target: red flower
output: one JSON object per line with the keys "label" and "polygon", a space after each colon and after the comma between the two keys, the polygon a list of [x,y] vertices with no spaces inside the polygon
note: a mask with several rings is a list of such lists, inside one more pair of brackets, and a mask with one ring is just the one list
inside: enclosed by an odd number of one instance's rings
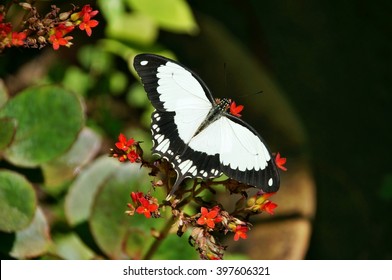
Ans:
{"label": "red flower", "polygon": [[74,38],[72,36],[68,36],[63,38],[63,35],[61,31],[57,31],[55,34],[50,36],[49,38],[49,42],[51,42],[54,50],[58,50],[60,46],[66,46],[68,47],[73,44],[70,42],[68,42]]}
{"label": "red flower", "polygon": [[274,203],[268,200],[267,202],[266,200],[266,202],[262,204],[261,209],[263,211],[265,211],[271,215],[275,214],[274,213],[274,210],[277,206],[278,205]]}
{"label": "red flower", "polygon": [[89,4],[84,6],[83,5],[82,11],[78,13],[80,17],[84,17],[86,15],[90,15],[88,16],[93,17],[98,14],[99,11],[97,10],[93,11],[93,10]]}
{"label": "red flower", "polygon": [[138,203],[143,196],[143,193],[141,192],[136,192],[138,193],[132,192],[131,195],[131,197],[134,203]]}
{"label": "red flower", "polygon": [[61,32],[63,36],[72,31],[73,31],[74,27],[73,25],[59,24],[56,28],[55,26],[55,31],[57,31]]}
{"label": "red flower", "polygon": [[127,151],[131,146],[135,144],[135,140],[132,138],[131,137],[128,141],[125,136],[121,133],[118,138],[119,142],[115,143],[116,147],[124,151]]}
{"label": "red flower", "polygon": [[151,216],[151,212],[155,212],[158,208],[158,205],[154,203],[150,202],[150,201],[143,197],[140,197],[139,202],[142,204],[136,210],[136,212],[140,214],[144,214],[146,218],[150,218]]}
{"label": "red flower", "polygon": [[197,220],[197,224],[201,225],[205,225],[206,224],[209,228],[213,228],[215,227],[215,223],[218,223],[222,221],[222,219],[220,215],[218,215],[220,210],[219,207],[215,207],[210,211],[209,212],[207,208],[203,207],[201,207],[201,217]]}
{"label": "red flower", "polygon": [[278,152],[275,158],[275,162],[278,168],[279,168],[284,171],[287,171],[287,168],[283,165],[286,164],[287,158],[285,158],[281,157],[279,152]]}
{"label": "red flower", "polygon": [[26,39],[27,34],[23,32],[12,32],[12,45],[17,46],[22,46],[24,44],[24,40]]}
{"label": "red flower", "polygon": [[53,34],[49,37],[49,42],[51,42],[54,50],[58,50],[60,46],[66,46],[68,47],[72,45],[72,42],[68,42],[74,38],[71,36],[67,36],[65,37],[63,36],[70,32],[74,29],[74,26],[66,26],[65,24],[61,24],[57,26],[52,30]]}
{"label": "red flower", "polygon": [[240,238],[245,239],[247,239],[247,235],[248,227],[246,226],[241,225],[237,225],[234,231],[235,233],[234,237],[234,241],[238,241]]}
{"label": "red flower", "polygon": [[88,36],[91,36],[92,32],[91,28],[95,27],[97,26],[99,22],[96,20],[92,20],[91,18],[98,14],[98,10],[93,11],[93,10],[90,5],[85,5],[82,9],[82,11],[77,14],[77,17],[82,18],[82,22],[79,25],[80,30],[85,30]]}
{"label": "red flower", "polygon": [[241,117],[241,114],[238,114],[243,110],[244,106],[242,105],[235,106],[237,105],[236,104],[233,100],[230,105],[230,113],[235,116],[240,117]]}
{"label": "red flower", "polygon": [[272,215],[274,214],[274,210],[278,205],[270,201],[271,200],[267,199],[276,193],[263,193],[261,194],[259,193],[254,196],[249,199],[248,198],[247,204],[249,208],[248,209],[252,211],[260,213],[260,212],[264,211]]}
{"label": "red flower", "polygon": [[97,26],[99,22],[96,20],[91,20],[90,17],[91,19],[90,15],[86,14],[83,17],[83,21],[80,23],[79,28],[81,30],[85,30],[88,36],[91,36],[92,32],[91,28],[95,27]]}
{"label": "red flower", "polygon": [[135,150],[131,150],[128,154],[127,152],[127,157],[130,162],[132,163],[136,162],[139,158],[139,156]]}

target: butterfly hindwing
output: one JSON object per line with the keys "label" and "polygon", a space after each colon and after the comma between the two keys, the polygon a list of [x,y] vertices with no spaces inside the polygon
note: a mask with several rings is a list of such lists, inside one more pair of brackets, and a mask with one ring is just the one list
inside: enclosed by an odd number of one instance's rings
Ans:
{"label": "butterfly hindwing", "polygon": [[179,184],[185,177],[212,178],[217,177],[221,175],[219,158],[218,154],[209,155],[203,152],[194,150],[185,143],[179,136],[177,127],[174,121],[175,113],[171,112],[162,112],[155,110],[152,114],[152,125],[151,127],[153,139],[153,153],[157,154],[171,162],[177,174],[176,184]]}
{"label": "butterfly hindwing", "polygon": [[152,114],[153,153],[157,154],[170,162],[177,173],[177,179],[172,190],[177,188],[181,181],[186,177],[201,178],[206,179],[220,176],[222,172],[228,176],[240,182],[258,187],[267,192],[276,192],[279,187],[279,175],[275,163],[261,137],[253,128],[240,119],[225,112],[220,112],[221,116],[200,130],[200,126],[206,119],[210,112],[216,105],[209,90],[202,80],[193,72],[180,64],[169,59],[154,54],[143,54],[135,56],[134,66],[140,77],[150,100],[156,110]]}
{"label": "butterfly hindwing", "polygon": [[193,150],[200,151],[210,154],[219,154],[220,166],[220,170],[229,177],[243,183],[255,186],[261,186],[265,192],[275,192],[280,186],[279,175],[273,159],[259,134],[251,127],[240,119],[229,114],[225,114],[216,121],[212,123],[192,139],[189,145]]}
{"label": "butterfly hindwing", "polygon": [[260,135],[250,126],[239,118],[227,114],[227,118],[223,117],[221,118],[228,124],[223,126],[226,130],[225,137],[231,137],[232,143],[235,147],[231,152],[228,150],[222,150],[220,154],[221,165],[221,169],[226,175],[239,181],[251,185],[261,187],[266,192],[275,192],[279,189],[280,179],[278,171],[274,161],[268,149]]}

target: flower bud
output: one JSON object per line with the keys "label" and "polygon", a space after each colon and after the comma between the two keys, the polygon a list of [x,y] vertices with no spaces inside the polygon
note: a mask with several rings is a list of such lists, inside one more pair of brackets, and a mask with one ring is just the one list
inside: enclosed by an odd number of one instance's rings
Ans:
{"label": "flower bud", "polygon": [[26,2],[23,2],[18,4],[24,9],[27,10],[31,10],[32,8],[31,4]]}
{"label": "flower bud", "polygon": [[250,198],[247,200],[247,206],[250,207],[254,205],[256,201],[256,197],[254,196]]}
{"label": "flower bud", "polygon": [[62,12],[64,13],[60,13],[59,18],[61,21],[64,21],[68,19],[71,13],[69,12]]}

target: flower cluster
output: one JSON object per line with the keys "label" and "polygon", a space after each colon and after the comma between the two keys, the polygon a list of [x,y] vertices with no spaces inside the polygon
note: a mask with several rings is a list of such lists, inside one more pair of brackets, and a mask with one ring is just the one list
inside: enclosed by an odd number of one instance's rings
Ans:
{"label": "flower cluster", "polygon": [[202,259],[222,259],[225,248],[219,241],[215,235],[221,234],[234,233],[234,240],[245,239],[247,238],[247,233],[251,226],[251,224],[234,216],[216,205],[210,209],[202,206],[199,213],[192,216],[189,216],[184,213],[178,214],[179,220],[177,234],[181,236],[190,226],[192,229],[190,237],[190,242],[196,249],[199,253]]}
{"label": "flower cluster", "polygon": [[[186,231],[190,230],[189,242],[197,251],[202,259],[222,259],[226,248],[220,241],[219,237],[223,235],[232,234],[234,241],[248,238],[248,233],[252,226],[249,222],[250,217],[265,212],[273,216],[277,204],[269,200],[274,193],[265,193],[261,191],[249,197],[247,191],[253,187],[228,178],[220,181],[191,179],[193,183],[193,188],[180,188],[175,193],[175,199],[168,201],[162,201],[162,209],[171,209],[171,213],[176,222],[178,236],[182,236]],[[142,167],[146,167],[151,169],[150,175],[154,177],[151,186],[151,190],[162,187],[169,191],[170,179],[176,174],[170,163],[161,159],[151,162],[145,161],[142,157],[143,153],[139,143],[132,138],[128,139],[121,133],[118,140],[110,154],[121,162],[131,161],[140,163]],[[125,212],[129,215],[142,214],[147,218],[160,216],[158,199],[152,196],[149,191],[146,195],[141,192],[131,192],[132,203],[127,204],[129,209]],[[234,209],[230,213],[217,203],[211,204],[203,200],[199,195],[202,191],[207,190],[213,192],[216,185],[222,185],[232,193],[242,194],[240,198],[234,205]],[[278,168],[282,170],[287,170],[285,166],[286,160],[277,153],[274,160]],[[197,213],[189,214],[183,209],[191,203],[196,205]],[[240,113],[236,105],[233,105],[234,111]],[[161,233],[160,238],[165,237]],[[188,212],[190,208],[186,208]]]}
{"label": "flower cluster", "polygon": [[141,162],[141,149],[139,143],[132,138],[131,137],[128,141],[126,138],[123,134],[120,134],[118,138],[118,142],[115,144],[115,148],[111,149],[111,156],[118,159],[120,162],[124,162],[128,160],[133,163],[136,162]]}
{"label": "flower cluster", "polygon": [[133,203],[128,203],[127,205],[130,210],[127,210],[125,213],[131,216],[135,214],[135,212],[139,214],[142,214],[147,218],[153,217],[156,218],[160,217],[159,207],[158,200],[154,197],[149,194],[144,194],[141,192],[133,193],[132,191],[131,196]]}
{"label": "flower cluster", "polygon": [[13,47],[42,48],[51,43],[54,50],[58,50],[62,46],[70,47],[72,44],[71,40],[74,38],[68,34],[76,28],[86,32],[89,37],[92,33],[92,29],[98,25],[98,21],[92,18],[98,14],[98,10],[93,10],[90,5],[86,5],[79,11],[75,5],[70,11],[60,13],[60,9],[54,5],[51,6],[51,11],[43,17],[39,14],[36,8],[32,4],[25,2],[18,3],[27,12],[25,19],[19,27],[19,31],[14,31],[11,22],[5,22],[7,11],[3,5],[0,5],[0,53],[6,48]]}
{"label": "flower cluster", "polygon": [[247,200],[247,210],[256,213],[266,212],[272,215],[274,214],[274,210],[277,206],[278,205],[274,203],[268,199],[268,198],[274,194],[275,193],[257,193],[257,194],[253,196]]}

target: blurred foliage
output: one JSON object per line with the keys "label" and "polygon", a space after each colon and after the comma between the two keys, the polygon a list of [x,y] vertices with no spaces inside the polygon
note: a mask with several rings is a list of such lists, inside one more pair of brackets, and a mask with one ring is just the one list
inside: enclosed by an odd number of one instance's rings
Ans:
{"label": "blurred foliage", "polygon": [[[135,54],[151,51],[173,57],[173,53],[157,42],[160,30],[177,33],[194,34],[198,29],[189,5],[183,0],[150,1],[115,0],[111,1],[97,1],[95,9],[100,11],[99,28],[93,30],[93,38],[100,38],[96,41],[84,42],[77,38],[70,50],[62,48],[56,53],[49,49],[25,51],[15,59],[17,51],[10,49],[4,54],[0,65],[3,78],[0,84],[0,214],[1,258],[39,258],[82,259],[103,258],[118,259],[141,258],[154,240],[149,233],[152,226],[157,230],[164,225],[165,219],[147,220],[143,217],[130,218],[124,214],[131,190],[142,190],[150,186],[149,177],[138,165],[120,164],[114,159],[107,157],[108,145],[113,145],[120,132],[133,131],[129,135],[145,143],[146,151],[151,147],[148,131],[150,114],[152,110],[142,87],[129,72],[133,72],[131,65]],[[176,238],[169,238],[153,258],[196,258],[197,254],[186,242],[179,243]],[[10,78],[25,80],[10,88]],[[50,2],[39,2],[39,9],[48,9]],[[17,8],[11,16],[15,19],[21,16],[21,12]],[[31,78],[34,73],[41,73],[37,79]],[[179,249],[171,252],[164,249],[174,247]],[[31,68],[33,62],[39,63]]]}

